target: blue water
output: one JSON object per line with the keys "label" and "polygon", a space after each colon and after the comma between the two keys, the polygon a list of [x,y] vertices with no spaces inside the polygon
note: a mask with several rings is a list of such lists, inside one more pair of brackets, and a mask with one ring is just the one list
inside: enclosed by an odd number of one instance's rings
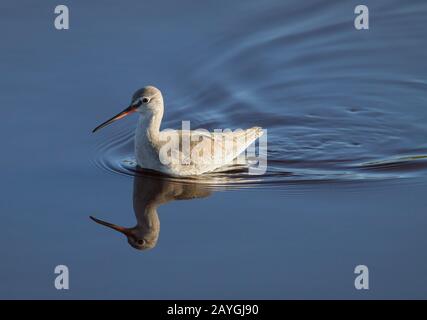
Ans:
{"label": "blue water", "polygon": [[[0,298],[274,298],[427,298],[427,213],[427,107],[426,21],[427,5],[426,1],[364,1],[370,10],[370,30],[357,31],[353,25],[355,1],[179,1],[134,1],[63,1],[70,9],[70,30],[57,31],[53,26],[55,1],[3,1],[0,5],[0,102],[2,106],[2,177],[0,181],[2,230],[0,234]],[[133,91],[150,83],[163,90],[166,106],[163,128],[179,128],[182,120],[190,120],[192,128],[244,128],[257,125],[268,130],[268,170],[264,176],[249,176],[242,171],[221,174],[221,184],[198,183],[135,173],[132,139],[137,117],[131,116],[93,135],[90,130],[128,105]],[[128,245],[125,237],[88,219],[90,215],[122,226],[133,227],[138,219],[160,219],[160,230],[149,230],[156,239],[148,250],[136,250]],[[370,289],[359,291],[354,288],[354,267],[360,264],[370,267]],[[70,291],[54,289],[54,268],[63,263],[70,269]],[[146,215],[147,204],[159,205],[154,215]]]}

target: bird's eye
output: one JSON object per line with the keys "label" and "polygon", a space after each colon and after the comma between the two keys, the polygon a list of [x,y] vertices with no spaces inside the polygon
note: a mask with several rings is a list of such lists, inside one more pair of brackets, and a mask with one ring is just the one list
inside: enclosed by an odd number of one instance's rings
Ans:
{"label": "bird's eye", "polygon": [[149,99],[145,97],[142,99],[143,104],[144,103],[148,103],[149,101]]}
{"label": "bird's eye", "polygon": [[136,242],[140,245],[143,245],[144,244],[144,240],[142,239],[140,239]]}

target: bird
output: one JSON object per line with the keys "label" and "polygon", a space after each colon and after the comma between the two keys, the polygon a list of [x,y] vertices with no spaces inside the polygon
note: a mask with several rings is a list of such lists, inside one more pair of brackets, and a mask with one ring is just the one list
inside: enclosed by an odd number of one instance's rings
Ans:
{"label": "bird", "polygon": [[135,143],[134,148],[137,165],[141,168],[156,171],[167,175],[181,177],[202,175],[232,165],[233,161],[247,149],[254,142],[263,135],[262,127],[254,127],[243,130],[212,132],[201,130],[174,130],[170,129],[164,130],[160,129],[164,111],[164,103],[163,96],[160,90],[153,86],[147,86],[138,90],[133,94],[130,105],[121,112],[98,126],[92,132],[94,133],[104,127],[135,112],[140,113],[135,132]]}
{"label": "bird", "polygon": [[157,210],[159,206],[175,200],[189,200],[208,197],[214,192],[209,188],[201,184],[175,181],[152,173],[147,172],[134,177],[133,200],[133,206],[137,224],[133,227],[124,227],[90,216],[90,219],[101,225],[108,227],[125,235],[130,246],[138,250],[144,250],[154,248],[158,241],[160,230],[160,221]]}

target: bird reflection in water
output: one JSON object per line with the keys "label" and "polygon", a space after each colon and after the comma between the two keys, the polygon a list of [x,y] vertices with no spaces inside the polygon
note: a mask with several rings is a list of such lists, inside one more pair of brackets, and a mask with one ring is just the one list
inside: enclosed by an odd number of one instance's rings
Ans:
{"label": "bird reflection in water", "polygon": [[139,174],[134,180],[133,205],[137,223],[134,227],[128,228],[113,224],[96,218],[91,216],[92,220],[102,225],[106,226],[123,234],[127,237],[129,243],[133,248],[141,250],[148,249],[155,247],[158,240],[160,229],[160,221],[158,215],[157,208],[161,205],[176,200],[186,200],[207,197],[212,193],[204,184],[196,183],[174,181],[164,177],[152,174]]}

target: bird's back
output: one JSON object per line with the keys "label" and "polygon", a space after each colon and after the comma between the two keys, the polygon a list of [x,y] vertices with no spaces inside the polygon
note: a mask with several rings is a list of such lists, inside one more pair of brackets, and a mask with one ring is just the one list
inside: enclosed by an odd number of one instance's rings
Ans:
{"label": "bird's back", "polygon": [[170,174],[180,176],[198,175],[215,170],[223,166],[229,165],[253,143],[264,133],[260,127],[254,127],[249,129],[223,132],[209,132],[205,130],[165,130],[160,132],[159,141],[156,147],[162,167],[161,171]]}

